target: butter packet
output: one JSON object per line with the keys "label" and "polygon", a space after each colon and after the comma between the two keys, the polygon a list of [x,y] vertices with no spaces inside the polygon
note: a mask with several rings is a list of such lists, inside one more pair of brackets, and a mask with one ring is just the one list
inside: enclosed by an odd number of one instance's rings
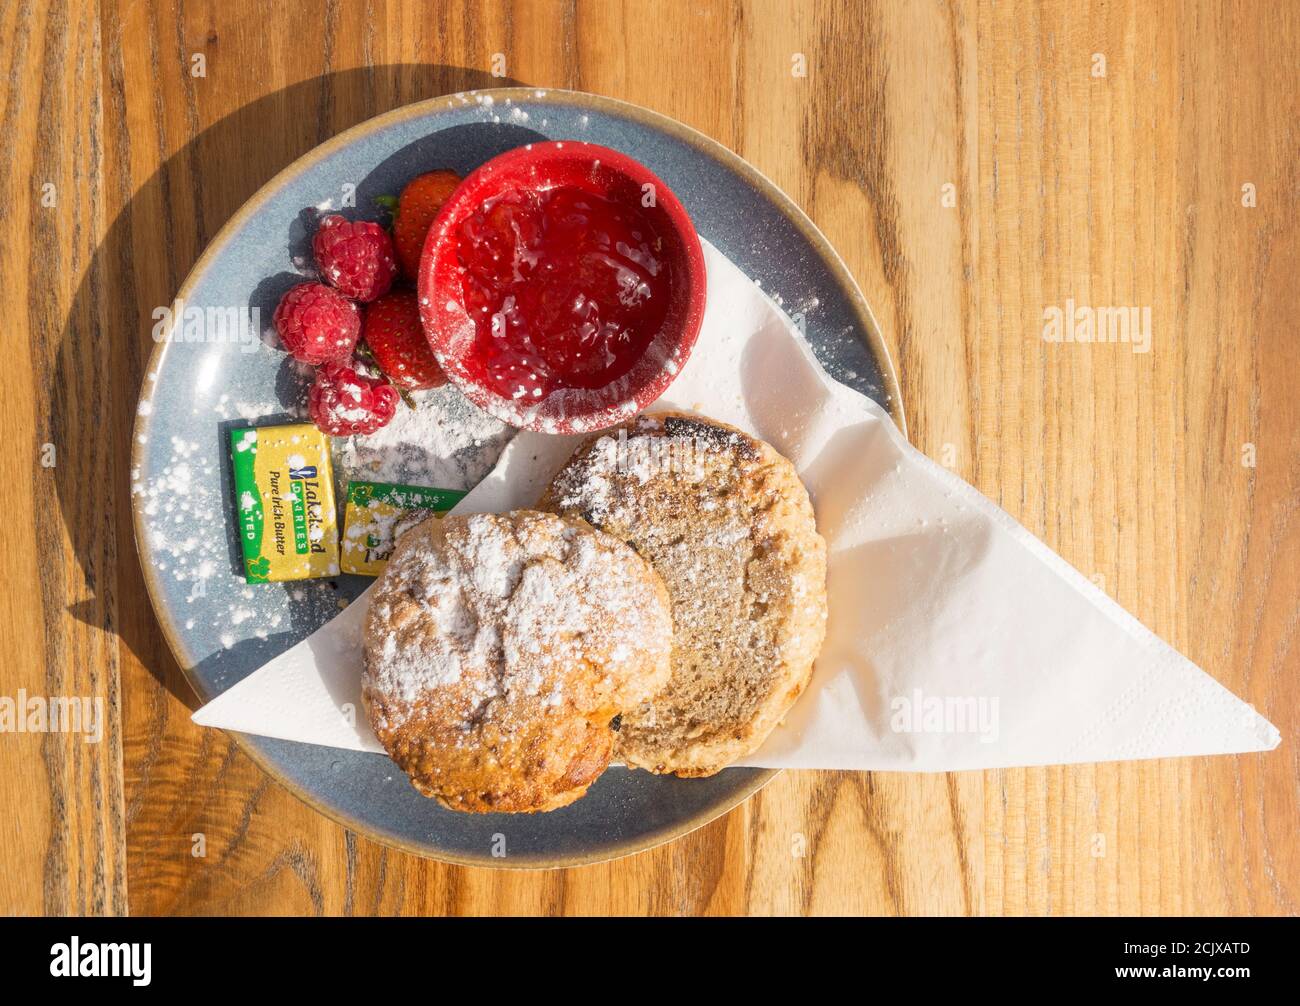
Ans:
{"label": "butter packet", "polygon": [[339,570],[337,512],[333,489],[329,448],[324,434],[311,424],[285,425],[229,430],[237,517],[247,583],[286,581],[338,575]]}
{"label": "butter packet", "polygon": [[349,484],[344,516],[344,530],[341,547],[341,567],[344,572],[374,576],[378,576],[386,566],[399,532],[431,515],[444,513],[464,496],[466,492],[387,483],[353,481]]}

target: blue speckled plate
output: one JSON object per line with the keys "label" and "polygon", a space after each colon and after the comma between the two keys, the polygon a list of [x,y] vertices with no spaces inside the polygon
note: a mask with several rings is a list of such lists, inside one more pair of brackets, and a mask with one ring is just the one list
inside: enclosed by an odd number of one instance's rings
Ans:
{"label": "blue speckled plate", "polygon": [[[181,325],[155,348],[142,392],[133,453],[132,489],[137,540],[153,604],[171,647],[199,696],[206,701],[309,634],[366,586],[362,578],[249,586],[243,582],[231,508],[229,462],[223,447],[229,427],[295,417],[307,379],[264,335],[280,294],[303,276],[312,217],[318,208],[378,218],[374,197],[399,192],[406,180],[437,167],[464,173],[506,149],[541,139],[581,139],[621,150],[649,165],[680,197],[700,232],[795,314],[802,314],[809,339],[831,374],[881,403],[903,424],[895,377],[875,323],[845,265],[803,213],[773,185],[728,150],[677,122],[632,105],[581,93],[517,88],[456,95],[408,106],[352,128],[300,159],[262,188],[222,229],[178,292]],[[506,867],[570,866],[627,855],[685,834],[743,801],[776,773],[732,768],[704,780],[682,780],[616,768],[604,773],[585,798],[557,812],[534,815],[460,815],[419,796],[393,764],[383,757],[238,734],[237,742],[262,768],[306,802],[349,828],[410,852],[455,862]],[[468,484],[489,466],[503,439],[489,428],[442,445],[448,461]],[[468,415],[449,389],[436,404],[453,427]]]}

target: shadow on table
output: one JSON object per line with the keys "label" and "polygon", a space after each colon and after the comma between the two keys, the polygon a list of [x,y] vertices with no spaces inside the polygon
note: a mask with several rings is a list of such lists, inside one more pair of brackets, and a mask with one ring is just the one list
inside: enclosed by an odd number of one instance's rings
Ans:
{"label": "shadow on table", "polygon": [[[166,689],[193,710],[199,703],[168,648],[149,604],[130,519],[130,453],[137,397],[154,342],[149,338],[155,306],[169,304],[205,246],[242,204],[281,169],[331,136],[362,121],[412,102],[460,91],[521,85],[518,81],[467,68],[442,65],[395,65],[357,69],[320,76],[255,100],[213,124],[174,153],[136,191],[113,220],[84,273],[60,337],[48,425],[62,461],[53,470],[60,512],[90,596],[69,606],[70,613],[84,623],[116,634]],[[238,155],[254,145],[262,152],[256,158]],[[94,472],[108,472],[106,478],[87,477]],[[312,136],[302,125],[315,122]]]}

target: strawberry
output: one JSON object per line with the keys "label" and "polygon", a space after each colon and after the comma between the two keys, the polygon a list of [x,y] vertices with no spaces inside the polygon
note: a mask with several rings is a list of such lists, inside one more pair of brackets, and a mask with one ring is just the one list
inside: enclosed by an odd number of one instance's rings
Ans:
{"label": "strawberry", "polygon": [[394,386],[381,379],[373,379],[361,375],[352,367],[337,363],[327,363],[318,369],[308,400],[309,415],[317,427],[331,436],[369,435],[386,425],[394,416],[399,400],[399,393]]}
{"label": "strawberry", "polygon": [[285,294],[274,312],[273,323],[286,350],[299,361],[313,365],[334,361],[343,361],[351,358],[360,330],[360,312],[356,305],[332,288],[319,283],[304,283],[294,287]]}
{"label": "strawberry", "polygon": [[429,229],[442,206],[462,179],[452,171],[439,170],[418,176],[404,188],[398,200],[392,227],[393,238],[398,260],[405,275],[413,281],[418,279],[418,270],[425,239]]}
{"label": "strawberry", "polygon": [[393,384],[405,390],[427,389],[443,385],[447,380],[431,350],[421,324],[416,293],[408,290],[395,290],[365,307],[362,325],[362,338],[378,366]]}
{"label": "strawberry", "polygon": [[362,302],[372,301],[388,291],[398,271],[392,241],[387,231],[376,223],[365,221],[352,221],[333,213],[322,220],[313,240],[313,253],[321,274],[344,295]]}

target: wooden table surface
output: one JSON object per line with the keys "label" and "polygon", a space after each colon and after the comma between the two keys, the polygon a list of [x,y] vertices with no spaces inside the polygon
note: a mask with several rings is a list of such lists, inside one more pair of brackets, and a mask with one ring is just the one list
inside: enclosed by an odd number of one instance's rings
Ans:
{"label": "wooden table surface", "polygon": [[[711,2],[328,3],[292,17],[270,2],[0,3],[0,111],[9,148],[0,160],[0,300],[5,310],[3,557],[1,694],[103,696],[108,726],[99,745],[65,734],[0,735],[0,911],[11,913],[1296,913],[1300,908],[1300,793],[1296,743],[1300,700],[1300,280],[1300,3],[998,3],[843,4]],[[127,475],[130,434],[155,305],[167,304],[206,243],[261,183],[319,142],[366,118],[423,97],[512,82],[609,94],[678,118],[738,152],[794,197],[842,253],[877,314],[898,365],[914,444],[961,474],[1282,730],[1283,745],[1271,754],[924,776],[791,771],[729,815],[673,844],[607,865],[532,874],[451,867],[390,851],[314,813],[258,770],[224,735],[189,724],[190,692],[150,612],[132,536]],[[1149,307],[1151,344],[1052,344],[1042,338],[1045,307]]]}

